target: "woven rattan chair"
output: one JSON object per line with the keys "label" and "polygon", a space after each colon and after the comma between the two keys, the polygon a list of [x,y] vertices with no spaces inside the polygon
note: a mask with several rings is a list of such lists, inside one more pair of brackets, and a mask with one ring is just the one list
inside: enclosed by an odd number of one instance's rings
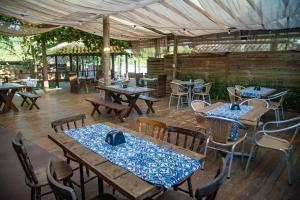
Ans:
{"label": "woven rattan chair", "polygon": [[[201,149],[203,144],[205,140],[205,136],[201,132],[195,131],[192,130],[179,127],[172,126],[168,126],[167,129],[168,133],[167,142],[172,143],[178,146],[182,146],[182,147],[190,150],[199,153],[199,157],[197,157],[197,159],[202,160],[204,157],[204,155],[200,154]],[[191,176],[188,177],[188,178],[175,185],[174,188],[176,190],[180,190],[184,192],[189,193],[190,196],[193,197],[193,192],[191,180]],[[185,182],[186,180],[188,184],[188,191],[185,190],[179,187],[181,185]]]}
{"label": "woven rattan chair", "polygon": [[204,130],[206,133],[207,127],[205,121],[205,116],[201,111],[201,109],[212,104],[209,103],[201,100],[194,100],[191,102],[191,106],[195,114],[196,119],[197,123],[197,128]]}
{"label": "woven rattan chair", "polygon": [[[229,159],[229,155],[224,159],[223,157],[221,164],[220,164],[214,179],[202,188],[198,188],[195,193],[195,198],[198,200],[213,200],[216,198],[218,191],[222,184],[224,180],[228,164]],[[165,192],[160,196],[156,199],[161,200],[190,200],[194,199],[181,192],[179,192],[170,190],[166,192]]]}
{"label": "woven rattan chair", "polygon": [[[177,82],[173,82],[173,81],[170,83],[171,91],[169,103],[169,110],[172,103],[173,98],[177,98],[178,99],[177,106],[177,111],[180,105],[181,107],[183,103],[187,103],[185,102],[183,102],[183,97],[188,98],[188,88],[184,87],[184,86]],[[185,88],[187,90],[182,92],[181,93],[180,88],[181,88]]]}
{"label": "woven rattan chair", "polygon": [[[283,120],[284,118],[284,116],[283,103],[288,93],[288,89],[287,91],[285,91],[272,95],[267,98],[267,102],[268,101],[270,105],[270,109],[274,111],[275,115],[275,120],[278,121]],[[281,114],[281,118],[280,116]]]}
{"label": "woven rattan chair", "polygon": [[262,99],[247,99],[243,101],[239,104],[242,105],[247,105],[259,108],[259,107],[268,108],[269,108],[269,104],[266,100]]}
{"label": "woven rattan chair", "polygon": [[143,117],[139,117],[137,120],[137,126],[136,131],[142,134],[148,135],[154,138],[162,140],[165,140],[167,128],[167,125],[164,123],[160,121],[148,118]]}
{"label": "woven rattan chair", "polygon": [[[57,179],[57,171],[53,166],[53,162],[50,160],[48,164],[47,171],[47,177],[48,183],[55,196],[56,199],[63,200],[76,200],[78,199],[74,189],[72,185],[67,186],[60,183]],[[104,194],[101,198],[95,197],[97,198],[93,198],[93,200],[99,199],[108,200],[117,200],[116,198],[109,194]]]}
{"label": "woven rattan chair", "polygon": [[[283,121],[279,121],[269,122],[264,125],[262,130],[261,130],[254,134],[253,138],[253,142],[250,155],[248,159],[245,171],[247,172],[250,164],[251,159],[259,147],[267,148],[270,149],[280,151],[285,155],[287,164],[288,172],[288,183],[292,185],[293,171],[293,143],[299,131],[300,123],[300,117],[296,117],[288,120]],[[292,131],[294,131],[290,140],[288,140],[278,137],[272,135],[274,135],[278,133],[282,133],[284,132],[288,134],[288,133]],[[274,124],[288,125],[287,127],[279,129],[267,129],[267,127],[271,125],[276,125]]]}
{"label": "woven rattan chair", "polygon": [[206,82],[202,79],[195,79],[194,81],[195,83],[199,83],[204,84]]}
{"label": "woven rattan chair", "polygon": [[193,98],[192,96],[193,100],[195,96],[202,96],[202,100],[205,101],[206,101],[206,97],[208,97],[208,102],[211,103],[210,92],[212,85],[212,83],[207,83],[202,86],[205,87],[205,91],[198,93],[194,92],[193,94]]}
{"label": "woven rattan chair", "polygon": [[245,87],[240,85],[235,85],[236,93],[238,95],[240,95],[241,90],[245,89]]}
{"label": "woven rattan chair", "polygon": [[[21,133],[17,133],[13,138],[12,143],[14,149],[17,154],[19,160],[25,173],[25,182],[27,186],[31,188],[31,200],[39,199],[43,196],[51,193],[52,192],[48,192],[42,193],[42,188],[45,188],[48,184],[46,177],[46,169],[45,167],[35,168],[33,166],[30,159],[25,146],[23,142],[22,135]],[[53,166],[54,166],[57,172],[56,175],[58,180],[62,180],[65,183],[71,183],[71,177],[73,174],[73,172],[70,166],[64,161],[55,161],[57,162],[53,162]],[[26,199],[25,196],[24,199]]]}
{"label": "woven rattan chair", "polygon": [[[230,178],[231,172],[232,163],[234,154],[235,154],[235,149],[238,144],[242,143],[242,157],[243,159],[244,151],[244,140],[246,139],[247,135],[247,128],[242,124],[238,121],[226,118],[213,116],[207,116],[206,119],[207,124],[209,133],[211,135],[207,138],[206,145],[204,155],[207,156],[207,152],[208,148],[225,152],[230,153],[230,163],[227,178]],[[234,123],[236,126],[238,135],[239,135],[237,139],[235,140],[231,140],[229,139]],[[204,168],[204,164],[203,162],[203,166]],[[230,148],[230,150],[227,149]]]}
{"label": "woven rattan chair", "polygon": [[236,94],[236,88],[232,87],[228,87],[227,89],[230,101],[233,105],[233,103],[241,102],[243,99],[239,96]]}

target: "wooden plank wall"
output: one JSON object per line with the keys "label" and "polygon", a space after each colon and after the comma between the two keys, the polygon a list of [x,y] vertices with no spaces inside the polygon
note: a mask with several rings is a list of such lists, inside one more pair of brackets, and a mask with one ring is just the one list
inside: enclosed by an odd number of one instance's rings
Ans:
{"label": "wooden plank wall", "polygon": [[[266,83],[268,85],[280,85],[281,88],[287,88],[298,94],[297,96],[300,96],[300,52],[294,51],[287,51],[283,52],[258,52],[236,53],[224,53],[218,54],[206,53],[198,54],[178,55],[178,74],[180,78],[186,75],[191,76],[194,78],[202,78],[207,81],[219,80],[220,81],[229,83],[238,82],[249,82],[253,81]],[[172,55],[168,55],[163,58],[149,58],[147,64],[149,76],[155,76],[159,74],[167,74],[169,82],[172,78]]]}

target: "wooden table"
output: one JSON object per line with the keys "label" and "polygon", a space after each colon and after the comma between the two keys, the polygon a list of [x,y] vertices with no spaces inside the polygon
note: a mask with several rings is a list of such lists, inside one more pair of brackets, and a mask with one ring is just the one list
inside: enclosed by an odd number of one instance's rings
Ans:
{"label": "wooden table", "polygon": [[[15,83],[2,83],[2,85],[0,85],[0,113],[5,113],[7,112],[12,108],[14,112],[18,112],[19,111],[18,109],[13,102],[13,98],[17,90],[18,90],[22,88],[26,88],[27,86]],[[1,110],[2,104],[4,104],[3,108]]]}
{"label": "wooden table", "polygon": [[[260,107],[261,108],[254,107],[254,109],[253,109],[244,115],[239,118],[241,123],[242,123],[245,125],[250,126],[252,127],[257,125],[262,115],[263,116],[269,110],[268,108]],[[218,107],[219,106],[225,104],[222,102],[217,102],[209,106],[205,107],[201,109],[199,109],[199,112],[204,113],[204,114],[210,110],[211,110]],[[254,127],[255,128],[257,127]]]}
{"label": "wooden table", "polygon": [[[51,140],[69,154],[70,154],[79,161],[85,166],[95,173],[98,177],[99,189],[99,196],[103,195],[103,181],[111,185],[117,190],[125,196],[130,199],[145,199],[145,198],[153,195],[162,190],[162,188],[147,182],[134,175],[134,174],[117,165],[113,163],[101,156],[93,152],[70,137],[63,133],[56,134],[49,134],[48,137]],[[143,138],[149,140],[154,143],[161,145],[174,151],[185,155],[189,157],[193,157],[201,160],[205,159],[203,155],[172,144],[168,143],[164,141],[158,140],[148,136],[140,134],[115,124],[109,123],[104,123],[108,126],[113,128],[117,128],[121,130]],[[81,183],[85,182],[84,181],[83,174],[83,169],[80,169],[81,175]],[[84,187],[82,187],[82,199],[85,199]]]}
{"label": "wooden table", "polygon": [[[128,106],[129,108],[125,116],[128,117],[134,108],[140,116],[141,114],[142,116],[142,112],[136,103],[136,102],[141,94],[144,93],[145,93],[156,90],[154,89],[142,87],[132,87],[122,88],[122,86],[114,85],[116,86],[96,86],[96,89],[104,90],[104,91],[108,92],[113,99],[114,102],[117,103],[122,104],[122,102],[124,102],[128,103]],[[126,101],[121,98],[121,95],[123,95],[126,97]]]}
{"label": "wooden table", "polygon": [[241,90],[240,93],[241,96],[255,98],[264,98],[274,93],[275,91],[276,93],[276,89],[271,88],[267,88],[261,87],[261,90],[254,90],[254,87],[252,86]]}

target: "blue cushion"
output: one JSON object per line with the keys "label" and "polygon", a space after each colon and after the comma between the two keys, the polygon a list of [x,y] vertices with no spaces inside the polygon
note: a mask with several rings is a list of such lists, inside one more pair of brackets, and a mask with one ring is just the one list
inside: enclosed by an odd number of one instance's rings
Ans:
{"label": "blue cushion", "polygon": [[178,89],[179,92],[188,92],[188,88],[183,87],[185,86],[180,85]]}
{"label": "blue cushion", "polygon": [[231,131],[228,139],[230,141],[236,141],[238,138],[238,134],[239,124],[237,123],[232,123]]}
{"label": "blue cushion", "polygon": [[201,83],[196,83],[193,89],[193,92],[196,93],[201,93],[203,90],[204,85]]}

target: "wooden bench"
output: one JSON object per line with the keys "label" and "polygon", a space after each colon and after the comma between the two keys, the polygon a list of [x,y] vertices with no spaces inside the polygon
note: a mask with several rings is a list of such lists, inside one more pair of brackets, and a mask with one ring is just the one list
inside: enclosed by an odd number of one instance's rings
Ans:
{"label": "wooden bench", "polygon": [[139,98],[140,100],[144,100],[146,103],[148,107],[147,112],[147,114],[151,113],[149,112],[152,111],[152,113],[156,113],[155,112],[153,108],[153,106],[154,102],[158,102],[160,100],[156,98],[150,96],[140,95]]}
{"label": "wooden bench", "polygon": [[117,103],[107,101],[92,99],[84,99],[89,102],[93,105],[93,110],[91,114],[93,116],[96,110],[99,113],[97,114],[101,114],[100,109],[99,111],[99,106],[104,106],[104,107],[109,109],[108,112],[113,111],[115,112],[116,117],[118,117],[121,122],[125,121],[123,120],[122,111],[126,110],[127,108],[127,106]]}
{"label": "wooden bench", "polygon": [[[21,104],[22,107],[25,104],[23,103],[27,103],[29,105],[30,105],[29,111],[30,109],[31,111],[34,105],[38,110],[39,108],[39,107],[36,103],[37,99],[41,97],[42,96],[34,93],[28,92],[21,92],[17,93],[23,98],[23,100]],[[28,98],[31,102],[31,103],[27,101]]]}

